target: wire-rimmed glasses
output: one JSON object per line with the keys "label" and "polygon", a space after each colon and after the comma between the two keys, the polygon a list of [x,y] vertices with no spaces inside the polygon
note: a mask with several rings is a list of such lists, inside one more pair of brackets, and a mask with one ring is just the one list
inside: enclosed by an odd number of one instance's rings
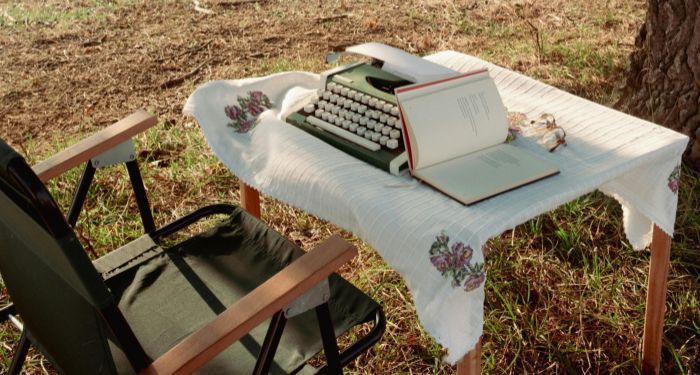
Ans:
{"label": "wire-rimmed glasses", "polygon": [[510,128],[511,132],[516,131],[523,132],[524,135],[534,134],[538,136],[538,143],[544,147],[551,153],[561,146],[566,144],[566,133],[563,128],[556,124],[556,120],[552,114],[546,113],[542,113],[538,118],[528,121],[525,115],[521,113],[514,112],[509,115]]}
{"label": "wire-rimmed glasses", "polygon": [[530,125],[536,132],[541,133],[540,138],[538,142],[551,152],[555,151],[559,146],[566,145],[566,133],[563,128],[557,125],[556,120],[553,115],[546,113],[542,113],[537,119],[530,122]]}

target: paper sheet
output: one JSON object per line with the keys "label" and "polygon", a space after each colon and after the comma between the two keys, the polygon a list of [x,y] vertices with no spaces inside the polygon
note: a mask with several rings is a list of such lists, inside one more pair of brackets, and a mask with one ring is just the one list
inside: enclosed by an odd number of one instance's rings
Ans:
{"label": "paper sheet", "polygon": [[386,71],[413,82],[418,83],[427,82],[452,76],[459,73],[453,70],[398,49],[378,42],[371,42],[346,48],[347,52],[359,54],[374,58],[384,62],[382,69]]}

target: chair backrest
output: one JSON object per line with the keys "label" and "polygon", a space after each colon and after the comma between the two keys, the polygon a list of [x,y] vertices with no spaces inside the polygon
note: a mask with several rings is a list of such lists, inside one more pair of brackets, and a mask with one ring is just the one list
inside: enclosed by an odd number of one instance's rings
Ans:
{"label": "chair backrest", "polygon": [[116,373],[110,351],[108,339],[110,330],[100,311],[114,305],[114,300],[48,192],[21,156],[0,139],[0,273],[32,343],[43,352],[61,373],[74,374]]}

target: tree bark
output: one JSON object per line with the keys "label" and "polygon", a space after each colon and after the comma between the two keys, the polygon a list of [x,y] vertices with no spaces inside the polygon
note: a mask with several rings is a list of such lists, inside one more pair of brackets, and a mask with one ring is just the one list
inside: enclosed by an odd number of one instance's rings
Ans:
{"label": "tree bark", "polygon": [[686,153],[686,161],[696,170],[700,170],[700,11],[700,0],[648,0],[648,13],[635,42],[637,49],[630,55],[630,65],[618,105],[632,114],[649,119],[654,122],[683,133],[691,137]]}

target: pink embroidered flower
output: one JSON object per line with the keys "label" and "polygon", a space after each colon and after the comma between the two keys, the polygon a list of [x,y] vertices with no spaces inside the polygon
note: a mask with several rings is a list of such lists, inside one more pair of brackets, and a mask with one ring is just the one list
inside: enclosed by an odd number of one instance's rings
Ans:
{"label": "pink embroidered flower", "polygon": [[272,106],[270,101],[268,97],[261,91],[253,91],[249,92],[249,94],[250,100],[266,108],[271,108]]}
{"label": "pink embroidered flower", "polygon": [[242,109],[239,106],[235,105],[230,105],[225,107],[225,112],[227,116],[228,117],[232,120],[239,120],[243,113]]}
{"label": "pink embroidered flower", "polygon": [[256,116],[256,117],[266,110],[265,109],[260,103],[253,101],[249,101],[251,102],[248,102],[246,107],[248,112],[251,116]]}
{"label": "pink embroidered flower", "polygon": [[436,256],[431,256],[430,259],[431,263],[436,267],[436,269],[442,273],[444,273],[449,269],[450,263],[448,257],[444,255],[434,255]]}
{"label": "pink embroidered flower", "polygon": [[676,195],[678,191],[680,186],[680,177],[681,167],[682,166],[678,165],[672,171],[668,178],[668,186],[671,191]]}
{"label": "pink embroidered flower", "polygon": [[256,102],[261,103],[263,99],[265,96],[263,92],[261,91],[252,91],[249,93],[251,100],[252,100]]}
{"label": "pink embroidered flower", "polygon": [[453,263],[456,267],[464,267],[468,265],[471,259],[473,251],[470,246],[466,246],[461,242],[457,242],[452,245],[452,255],[454,260]]}
{"label": "pink embroidered flower", "polygon": [[679,182],[677,181],[669,181],[668,186],[669,188],[674,194],[678,192],[679,188]]}
{"label": "pink embroidered flower", "polygon": [[472,263],[473,249],[462,242],[458,241],[449,246],[449,238],[443,230],[436,237],[429,251],[429,258],[432,265],[440,272],[442,276],[450,280],[452,287],[464,286],[465,291],[470,291],[478,287],[485,280],[484,263]]}
{"label": "pink embroidered flower", "polygon": [[238,128],[234,128],[237,133],[246,133],[255,125],[256,119],[248,119],[250,120],[242,121],[240,122]]}
{"label": "pink embroidered flower", "polygon": [[476,274],[472,274],[468,276],[464,284],[464,290],[467,292],[477,289],[485,280],[485,273],[478,273]]}
{"label": "pink embroidered flower", "polygon": [[246,133],[252,129],[258,122],[258,116],[267,109],[272,107],[272,104],[267,96],[261,91],[250,91],[246,97],[238,96],[237,99],[238,105],[227,105],[224,109],[226,116],[233,121],[226,125],[233,128],[236,133]]}

